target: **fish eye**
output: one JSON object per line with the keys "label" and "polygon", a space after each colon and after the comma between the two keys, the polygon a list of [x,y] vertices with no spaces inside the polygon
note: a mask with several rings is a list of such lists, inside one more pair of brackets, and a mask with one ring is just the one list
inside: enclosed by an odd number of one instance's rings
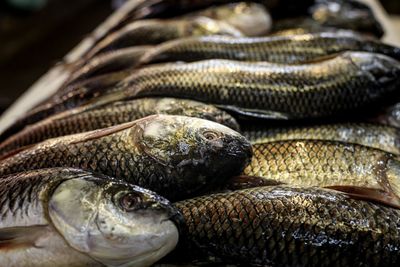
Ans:
{"label": "fish eye", "polygon": [[141,196],[135,193],[130,192],[122,195],[119,199],[119,204],[122,209],[128,212],[136,210],[141,202],[142,202]]}
{"label": "fish eye", "polygon": [[202,134],[205,139],[211,141],[219,138],[219,136],[216,132],[210,131],[204,131],[206,132],[202,132],[204,133]]}

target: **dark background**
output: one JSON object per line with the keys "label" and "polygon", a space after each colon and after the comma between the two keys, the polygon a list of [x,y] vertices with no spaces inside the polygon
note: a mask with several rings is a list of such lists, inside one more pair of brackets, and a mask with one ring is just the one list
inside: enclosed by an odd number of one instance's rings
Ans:
{"label": "dark background", "polygon": [[[43,6],[37,0],[37,6],[17,6],[10,4],[11,0],[0,0],[0,114],[33,83],[52,66],[65,55],[99,24],[113,12],[111,0],[47,0],[47,4]],[[381,0],[387,11],[393,14],[400,14],[400,0]]]}

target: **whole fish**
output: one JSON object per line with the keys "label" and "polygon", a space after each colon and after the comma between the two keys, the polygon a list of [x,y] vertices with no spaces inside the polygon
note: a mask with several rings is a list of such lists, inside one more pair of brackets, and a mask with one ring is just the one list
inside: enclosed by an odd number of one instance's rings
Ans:
{"label": "whole fish", "polygon": [[[206,189],[218,183],[223,183],[224,178],[239,174],[249,162],[252,154],[251,144],[242,136],[228,127],[206,120],[182,116],[154,115],[132,122],[104,129],[52,139],[43,142],[12,153],[3,157],[0,163],[0,176],[33,169],[60,167],[73,167],[105,174],[137,185],[156,192],[170,199],[179,199]],[[221,180],[216,182],[215,177]]]}
{"label": "whole fish", "polygon": [[219,6],[215,6],[186,15],[189,16],[203,16],[218,20],[223,21],[233,26],[241,32],[246,36],[259,36],[267,34],[270,30],[272,26],[272,19],[267,9],[262,5],[257,3],[251,2],[241,2],[237,3],[232,3],[224,5]]}
{"label": "whole fish", "polygon": [[266,61],[276,63],[282,63],[286,64],[310,62],[326,56],[339,53],[345,51],[359,51],[381,53],[399,60],[400,58],[400,48],[395,47],[381,43],[375,40],[362,35],[347,31],[339,31],[335,33],[328,32],[287,36],[273,36],[253,38],[247,37],[243,37],[237,38],[225,36],[215,36],[193,37],[179,39],[171,41],[155,46],[146,52],[140,61],[143,64],[173,61],[193,61],[216,58],[221,59],[227,59],[245,61]]}
{"label": "whole fish", "polygon": [[147,190],[108,177],[74,169],[53,168],[19,173],[0,178],[0,265],[5,267],[90,266],[149,266],[172,250],[177,244],[179,235],[177,226],[181,225],[182,218],[178,211],[165,199]]}
{"label": "whole fish", "polygon": [[393,127],[400,128],[400,102],[396,104],[391,106],[380,112],[380,114],[370,119],[371,121],[383,124],[392,126]]}
{"label": "whole fish", "polygon": [[71,68],[76,69],[68,80],[68,84],[74,83],[103,74],[115,72],[125,70],[138,64],[139,60],[143,55],[151,46],[135,46],[137,47],[132,47],[120,49],[104,53],[94,57],[89,60],[83,59],[74,64]]}
{"label": "whole fish", "polygon": [[396,92],[400,82],[400,62],[384,55],[360,52],[347,52],[323,61],[300,65],[288,65],[265,63],[252,63],[222,60],[211,60],[185,64],[183,63],[172,65],[143,68],[126,78],[112,93],[115,98],[148,97],[148,96],[181,97],[219,105],[224,108],[243,115],[276,119],[291,119],[312,118],[343,114],[348,111],[356,112],[364,108],[373,109],[372,103],[376,103],[387,99],[392,99],[391,95],[399,96]]}
{"label": "whole fish", "polygon": [[397,207],[400,207],[400,163],[395,155],[380,150],[358,145],[331,141],[307,140],[290,140],[253,144],[254,155],[251,162],[244,171],[243,175],[261,177],[293,185],[327,187],[348,193],[364,199],[369,199]]}
{"label": "whole fish", "polygon": [[374,148],[380,149],[393,154],[400,155],[400,130],[394,127],[365,123],[322,124],[324,125],[302,126],[278,127],[271,127],[265,123],[261,124],[255,124],[242,127],[244,136],[253,143],[262,143],[289,140],[318,140],[337,141],[358,144]]}
{"label": "whole fish", "polygon": [[215,20],[205,17],[190,17],[192,18],[170,19],[161,19],[143,20],[135,21],[112,33],[106,37],[91,49],[91,50],[87,55],[87,59],[99,53],[116,49],[140,45],[152,45],[179,38],[191,36],[218,35],[222,35],[235,36],[239,37],[244,35],[239,30],[229,24],[222,21]]}
{"label": "whole fish", "polygon": [[47,139],[71,134],[84,132],[108,127],[136,120],[151,115],[161,114],[174,115],[179,115],[202,118],[217,122],[225,125],[237,131],[239,130],[239,126],[235,119],[227,113],[212,106],[198,102],[189,100],[169,98],[144,98],[135,100],[111,103],[98,107],[84,106],[67,111],[47,118],[35,124],[30,125],[0,144],[0,155],[4,154],[20,147],[40,142]]}
{"label": "whole fish", "polygon": [[380,266],[395,266],[400,260],[400,210],[384,207],[368,202],[356,200],[334,191],[316,188],[276,187],[262,187],[238,191],[203,196],[175,203],[176,207],[182,212],[187,226],[182,231],[178,247],[170,261],[177,261],[200,254],[212,261],[218,261],[246,266],[294,266],[323,267]]}

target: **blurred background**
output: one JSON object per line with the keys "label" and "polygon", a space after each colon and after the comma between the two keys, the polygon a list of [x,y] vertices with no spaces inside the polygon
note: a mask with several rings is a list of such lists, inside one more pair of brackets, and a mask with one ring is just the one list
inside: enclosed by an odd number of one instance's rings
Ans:
{"label": "blurred background", "polygon": [[[98,25],[110,15],[115,8],[122,4],[123,0],[0,0],[0,114],[8,107],[33,83],[64,56]],[[382,4],[400,31],[400,0],[381,0]]]}

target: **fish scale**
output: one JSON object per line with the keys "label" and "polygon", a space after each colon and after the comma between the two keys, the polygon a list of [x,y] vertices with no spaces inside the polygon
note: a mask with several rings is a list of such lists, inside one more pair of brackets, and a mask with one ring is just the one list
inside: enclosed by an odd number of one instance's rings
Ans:
{"label": "fish scale", "polygon": [[389,266],[398,262],[400,255],[400,219],[398,210],[379,206],[368,202],[354,200],[333,191],[314,188],[260,187],[257,188],[204,196],[178,202],[174,205],[182,212],[186,222],[185,235],[174,255],[182,256],[188,248],[197,252],[198,256],[207,256],[212,259],[226,263],[244,264],[254,266],[266,265],[275,266]]}
{"label": "fish scale", "polygon": [[227,127],[210,121],[195,118],[180,116],[156,115],[124,124],[100,130],[51,139],[24,149],[14,151],[5,155],[0,163],[0,176],[35,169],[58,167],[73,167],[100,173],[126,181],[160,193],[171,198],[181,198],[202,190],[213,185],[213,180],[218,184],[223,182],[214,180],[217,177],[227,179],[231,176],[240,174],[251,157],[251,145],[243,136]]}

